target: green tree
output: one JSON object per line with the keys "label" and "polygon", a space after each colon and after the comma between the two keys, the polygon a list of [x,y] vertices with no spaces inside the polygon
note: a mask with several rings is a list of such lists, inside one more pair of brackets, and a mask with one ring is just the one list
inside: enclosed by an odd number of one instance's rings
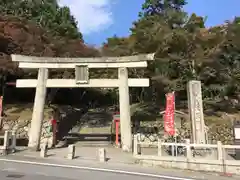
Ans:
{"label": "green tree", "polygon": [[164,21],[172,28],[179,27],[184,21],[185,16],[186,18],[186,13],[182,10],[183,6],[187,4],[186,1],[187,0],[145,0],[145,2],[142,6],[142,10],[139,14],[140,18],[142,18],[152,16],[161,16]]}
{"label": "green tree", "polygon": [[231,98],[235,99],[240,100],[239,93],[240,95],[240,42],[239,44],[240,38],[240,28],[239,26],[240,18],[235,18],[234,22],[230,22],[225,25],[218,28],[221,32],[222,36],[221,35],[222,42],[218,44],[217,50],[213,57],[215,61],[211,65],[209,69],[212,68],[211,71],[216,73],[213,74],[214,79],[208,89],[207,89],[210,96],[213,99],[221,100],[226,99],[231,99]]}
{"label": "green tree", "polygon": [[[120,55],[146,53],[150,53],[155,52],[155,62],[149,65],[147,69],[139,71],[134,70],[132,75],[136,77],[148,76],[153,79],[151,87],[153,89],[149,92],[151,96],[155,94],[160,100],[165,99],[164,94],[170,91],[175,91],[179,99],[187,100],[186,85],[189,80],[201,80],[205,105],[209,105],[214,104],[217,108],[217,104],[225,104],[223,103],[216,103],[225,100],[229,103],[233,98],[235,102],[240,102],[240,84],[239,76],[240,68],[239,61],[240,45],[240,31],[239,26],[240,18],[236,18],[233,22],[229,22],[225,25],[208,28],[205,27],[205,17],[198,16],[194,13],[189,16],[182,9],[187,1],[161,0],[146,0],[142,7],[138,20],[133,23],[130,36],[122,38],[114,37],[109,39],[104,45],[104,51],[113,55]],[[234,106],[230,103],[229,108]]]}
{"label": "green tree", "polygon": [[130,42],[134,42],[128,36],[127,38],[121,37],[117,37],[116,35],[112,37],[107,39],[107,40],[103,45],[102,50],[102,54],[105,56],[124,56],[133,54],[132,49],[132,43]]}
{"label": "green tree", "polygon": [[187,5],[186,0],[145,0],[145,2],[142,6],[142,13],[141,11],[140,15],[146,16],[159,14],[164,15],[167,11],[171,9],[172,10],[181,11],[184,5]]}

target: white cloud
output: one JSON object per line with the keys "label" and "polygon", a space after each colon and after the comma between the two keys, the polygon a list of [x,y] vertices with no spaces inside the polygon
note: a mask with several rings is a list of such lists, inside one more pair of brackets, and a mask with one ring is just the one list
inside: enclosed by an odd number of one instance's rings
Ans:
{"label": "white cloud", "polygon": [[60,7],[61,6],[67,6],[70,8],[72,15],[76,18],[78,22],[78,26],[81,32],[86,35],[86,34],[90,34],[108,28],[113,22],[113,18],[112,14],[111,9],[112,4],[110,3],[114,0],[59,0]]}

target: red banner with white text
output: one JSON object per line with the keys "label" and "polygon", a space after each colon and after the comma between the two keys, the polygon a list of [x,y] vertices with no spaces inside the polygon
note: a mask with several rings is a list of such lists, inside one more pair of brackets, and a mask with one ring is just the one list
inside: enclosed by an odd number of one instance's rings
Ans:
{"label": "red banner with white text", "polygon": [[165,132],[172,136],[176,135],[175,134],[175,125],[174,121],[175,111],[175,97],[174,93],[175,92],[166,94],[166,106],[164,118],[164,128]]}

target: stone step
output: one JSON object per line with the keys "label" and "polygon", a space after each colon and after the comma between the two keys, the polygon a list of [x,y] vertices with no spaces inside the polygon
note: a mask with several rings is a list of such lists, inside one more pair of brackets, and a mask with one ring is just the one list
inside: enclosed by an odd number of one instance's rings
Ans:
{"label": "stone step", "polygon": [[75,144],[77,148],[78,147],[82,147],[80,146],[85,147],[98,147],[101,146],[99,147],[108,146],[112,145],[112,143],[108,141],[81,141],[83,142],[80,141]]}
{"label": "stone step", "polygon": [[[104,141],[108,142],[115,141],[115,135],[113,134],[108,134],[110,133],[106,134],[107,133],[103,134],[85,134],[73,133],[69,133],[68,136],[65,136],[65,139],[71,140],[82,141],[89,141],[93,142]],[[120,135],[119,138],[120,139],[121,139]]]}

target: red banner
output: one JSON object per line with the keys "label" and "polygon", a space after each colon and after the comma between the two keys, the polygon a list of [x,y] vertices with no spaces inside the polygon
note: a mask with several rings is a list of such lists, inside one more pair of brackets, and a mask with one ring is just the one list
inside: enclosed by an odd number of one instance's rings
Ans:
{"label": "red banner", "polygon": [[164,128],[165,132],[172,136],[175,135],[174,115],[175,109],[175,97],[174,93],[170,93],[166,94],[166,107],[164,119]]}

